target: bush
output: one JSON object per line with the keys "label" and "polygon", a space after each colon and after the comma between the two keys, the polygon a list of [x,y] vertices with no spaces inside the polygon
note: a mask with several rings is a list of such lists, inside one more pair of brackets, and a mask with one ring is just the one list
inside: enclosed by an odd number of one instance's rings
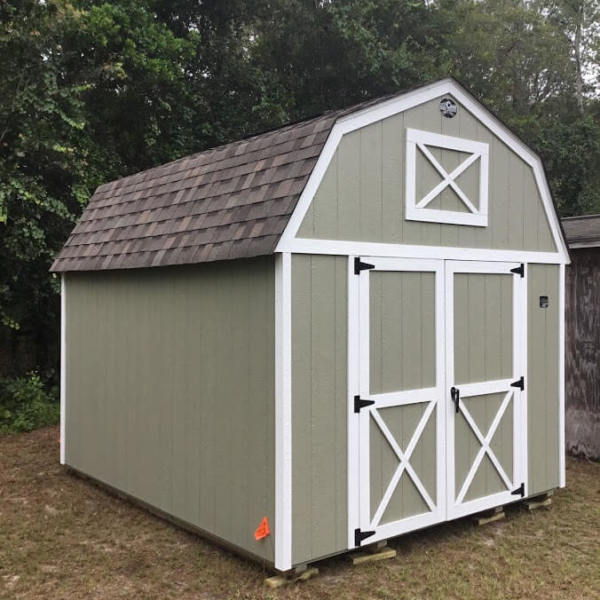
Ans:
{"label": "bush", "polygon": [[60,416],[60,406],[56,389],[47,390],[38,374],[32,371],[28,376],[14,379],[6,378],[0,380],[0,433],[23,432],[58,423]]}

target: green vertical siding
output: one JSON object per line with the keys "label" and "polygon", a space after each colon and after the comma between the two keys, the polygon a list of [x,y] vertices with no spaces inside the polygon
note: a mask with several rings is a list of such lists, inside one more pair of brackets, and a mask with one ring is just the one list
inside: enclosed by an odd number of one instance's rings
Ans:
{"label": "green vertical siding", "polygon": [[[66,289],[66,463],[73,467],[163,511],[268,560],[273,560],[275,516],[274,511],[274,338],[274,260],[270,258],[185,267],[67,275]],[[268,517],[273,535],[264,542],[256,542],[252,534],[264,515]]]}
{"label": "green vertical siding", "polygon": [[373,271],[370,275],[370,305],[369,309],[370,331],[370,394],[376,394],[397,391],[435,387],[436,383],[435,281],[435,273]]}
{"label": "green vertical siding", "polygon": [[[476,456],[481,449],[481,445],[461,412],[455,419],[455,492],[458,497]],[[494,453],[508,477],[512,478],[513,466],[513,416],[514,404],[511,400],[490,443]],[[489,457],[485,455],[479,466],[464,498],[465,502],[490,495],[499,492],[506,491],[506,487]],[[490,394],[471,397],[461,397],[461,401],[468,410],[482,434],[486,435],[495,417],[506,394]]]}
{"label": "green vertical siding", "polygon": [[[457,385],[511,378],[513,374],[513,294],[514,274],[455,273],[454,278],[454,369],[453,380]],[[455,417],[455,491],[458,496],[481,445],[462,413]],[[469,412],[482,434],[486,435],[498,411],[506,393],[473,396],[461,396],[461,401]],[[508,477],[512,477],[513,444],[513,401],[511,401],[491,442],[492,449]],[[469,501],[507,490],[487,454],[478,468],[463,501]]]}
{"label": "green vertical siding", "polygon": [[[370,394],[377,394],[436,387],[435,276],[429,272],[373,271],[369,274],[370,370]],[[369,450],[371,519],[375,515],[399,462],[398,458],[375,422],[371,419]],[[410,462],[432,499],[436,503],[436,416],[433,412],[411,456]],[[381,525],[430,511],[406,470],[400,479],[382,516]],[[401,449],[406,449],[429,403],[416,403],[379,409],[379,414]]]}
{"label": "green vertical siding", "polygon": [[[532,169],[462,106],[454,119],[443,118],[439,111],[439,98],[344,135],[298,233],[299,237],[310,238],[460,247],[503,249],[557,252]],[[489,215],[487,227],[481,227],[408,221],[404,219],[406,174],[405,169],[406,128],[413,128],[489,143]],[[418,170],[417,192],[423,196],[440,182],[440,175],[417,151]],[[478,168],[478,162],[465,171],[457,181],[470,198],[475,200],[478,192]],[[431,207],[464,211],[451,188],[447,188]],[[448,170],[462,162],[460,153],[433,148],[432,153]]]}
{"label": "green vertical siding", "polygon": [[292,259],[292,507],[293,514],[292,531],[292,564],[298,564],[347,549],[347,275],[348,263],[346,257],[294,255]]}
{"label": "green vertical siding", "polygon": [[[531,495],[559,487],[559,348],[559,265],[528,265],[528,366],[527,389],[528,413],[529,491]],[[544,309],[540,307],[539,298],[542,294],[549,297],[549,307]]]}
{"label": "green vertical siding", "polygon": [[[371,519],[375,515],[399,463],[398,459],[376,423],[371,418],[370,425],[369,456],[370,496]],[[430,416],[410,459],[410,463],[434,503],[437,503],[436,476],[436,415],[435,410]],[[400,520],[416,515],[430,512],[429,508],[405,469],[382,516],[380,523],[384,524]],[[378,412],[401,449],[406,450],[428,405],[424,402],[380,409]]]}
{"label": "green vertical siding", "polygon": [[457,385],[509,378],[513,373],[513,274],[456,273],[454,277],[454,362],[455,366],[454,381]]}

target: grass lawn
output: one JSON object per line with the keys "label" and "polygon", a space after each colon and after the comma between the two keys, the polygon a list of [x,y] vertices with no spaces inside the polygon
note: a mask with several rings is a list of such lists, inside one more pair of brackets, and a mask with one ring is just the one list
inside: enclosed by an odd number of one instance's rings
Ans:
{"label": "grass lawn", "polygon": [[419,599],[520,599],[539,600],[600,598],[600,465],[571,459],[567,463],[567,488],[555,494],[552,509],[529,512],[518,506],[509,507],[505,521],[477,528],[465,519],[398,538],[390,544],[398,551],[397,559],[353,568],[344,556],[319,563],[320,575],[315,579],[280,590],[269,590],[263,585],[264,569],[164,522],[71,474],[58,464],[58,428],[49,428],[31,433],[0,438],[0,598],[20,599],[137,598],[153,599],[192,598],[212,600],[220,598]]}

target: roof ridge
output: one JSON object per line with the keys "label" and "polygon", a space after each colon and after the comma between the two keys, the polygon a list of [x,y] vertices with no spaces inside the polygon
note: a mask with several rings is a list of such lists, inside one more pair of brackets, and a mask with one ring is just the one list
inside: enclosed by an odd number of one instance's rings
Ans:
{"label": "roof ridge", "polygon": [[287,123],[262,131],[250,134],[246,137],[222,144],[204,149],[161,164],[146,168],[101,184],[96,190],[95,193],[124,180],[147,173],[154,170],[163,169],[181,162],[194,159],[212,152],[216,152],[251,142],[255,140],[276,132],[283,132],[287,128],[296,127],[302,124],[309,124],[311,121],[334,115],[337,112],[341,112],[342,109],[338,110],[326,111],[322,113]]}
{"label": "roof ridge", "polygon": [[564,217],[560,220],[565,221],[572,221],[577,220],[592,219],[596,218],[596,219],[600,218],[600,212],[599,214],[583,215],[567,217]]}

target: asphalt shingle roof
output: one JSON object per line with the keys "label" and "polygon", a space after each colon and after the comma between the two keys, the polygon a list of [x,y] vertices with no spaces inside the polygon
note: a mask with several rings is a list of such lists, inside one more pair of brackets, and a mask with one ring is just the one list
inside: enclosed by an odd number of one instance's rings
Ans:
{"label": "asphalt shingle roof", "polygon": [[100,186],[96,191],[50,270],[57,272],[136,268],[186,264],[264,255],[272,253],[305,186],[340,111],[287,126],[227,145],[209,150]]}
{"label": "asphalt shingle roof", "polygon": [[573,217],[562,219],[562,223],[566,238],[568,243],[571,248],[596,247],[600,247],[600,215],[588,215],[579,217]]}

